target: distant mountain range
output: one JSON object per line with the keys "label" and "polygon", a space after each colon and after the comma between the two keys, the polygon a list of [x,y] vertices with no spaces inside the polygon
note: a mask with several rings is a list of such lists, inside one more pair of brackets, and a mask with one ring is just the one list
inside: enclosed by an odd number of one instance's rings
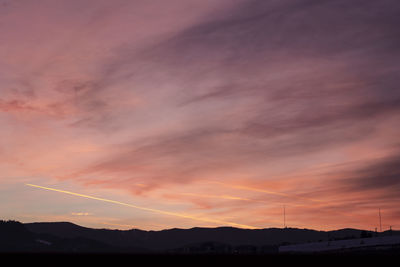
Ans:
{"label": "distant mountain range", "polygon": [[320,231],[305,229],[288,228],[248,229],[242,229],[230,227],[204,228],[178,229],[172,229],[157,231],[145,231],[137,229],[126,230],[93,229],[66,222],[52,222],[30,223],[23,224],[15,221],[0,221],[0,252],[54,252],[77,253],[137,253],[141,254],[158,253],[187,253],[191,254],[212,253],[264,254],[277,253],[279,245],[335,240],[374,236],[393,235],[400,235],[400,231],[388,231],[380,233],[355,229],[344,229],[333,231]]}

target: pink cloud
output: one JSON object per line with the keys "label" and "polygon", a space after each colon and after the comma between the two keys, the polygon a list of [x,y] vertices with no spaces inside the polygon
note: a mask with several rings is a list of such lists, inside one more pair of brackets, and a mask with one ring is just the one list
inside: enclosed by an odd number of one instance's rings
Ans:
{"label": "pink cloud", "polygon": [[[398,219],[400,214],[396,205],[398,185],[398,127],[400,95],[398,91],[398,8],[394,1],[367,1],[363,6],[345,1],[341,4],[280,1],[137,1],[67,1],[57,0],[38,3],[12,1],[0,10],[1,18],[7,26],[0,29],[4,41],[0,45],[0,152],[1,184],[41,177],[43,183],[71,183],[81,190],[109,190],[123,197],[157,206],[169,204],[171,209],[198,212],[206,216],[227,218],[259,227],[280,225],[282,205],[286,205],[293,225],[322,229],[349,226],[373,228],[377,206],[383,208],[391,220]],[[129,225],[127,215],[117,214],[123,218],[114,224]],[[355,209],[362,222],[347,217]],[[174,221],[180,225],[190,225],[186,222]],[[151,219],[145,218],[142,227]]]}

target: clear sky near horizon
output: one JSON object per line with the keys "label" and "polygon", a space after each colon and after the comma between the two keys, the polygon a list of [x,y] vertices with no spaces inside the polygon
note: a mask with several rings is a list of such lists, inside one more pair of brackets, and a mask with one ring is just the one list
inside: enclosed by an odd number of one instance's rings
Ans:
{"label": "clear sky near horizon", "polygon": [[15,219],[23,222],[46,221],[70,221],[87,227],[155,230],[169,228],[232,226],[254,228],[283,227],[283,210],[285,206],[287,226],[322,230],[344,228],[379,229],[379,209],[381,209],[383,230],[400,228],[400,3],[396,0],[167,0],[0,0],[0,219]]}

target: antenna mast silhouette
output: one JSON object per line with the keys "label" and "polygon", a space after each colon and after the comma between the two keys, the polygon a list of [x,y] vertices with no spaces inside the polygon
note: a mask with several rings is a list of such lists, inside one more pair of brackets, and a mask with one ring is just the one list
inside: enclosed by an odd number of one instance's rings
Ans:
{"label": "antenna mast silhouette", "polygon": [[283,209],[284,207],[284,228],[286,228],[286,218],[285,205],[284,205]]}
{"label": "antenna mast silhouette", "polygon": [[380,232],[382,232],[382,228],[381,217],[381,211],[379,207],[379,216],[380,228]]}

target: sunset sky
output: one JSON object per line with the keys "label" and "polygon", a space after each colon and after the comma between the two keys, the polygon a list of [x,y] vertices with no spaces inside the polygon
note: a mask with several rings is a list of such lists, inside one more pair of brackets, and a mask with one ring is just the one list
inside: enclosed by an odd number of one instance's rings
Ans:
{"label": "sunset sky", "polygon": [[145,230],[179,228],[230,226],[249,228],[284,227],[283,210],[285,206],[287,226],[323,230],[345,228],[379,229],[379,207],[381,211],[383,230],[400,228],[400,4],[397,0],[94,0],[0,0],[0,219],[12,219],[24,222],[47,221],[68,221],[87,227],[121,229],[139,228]]}

